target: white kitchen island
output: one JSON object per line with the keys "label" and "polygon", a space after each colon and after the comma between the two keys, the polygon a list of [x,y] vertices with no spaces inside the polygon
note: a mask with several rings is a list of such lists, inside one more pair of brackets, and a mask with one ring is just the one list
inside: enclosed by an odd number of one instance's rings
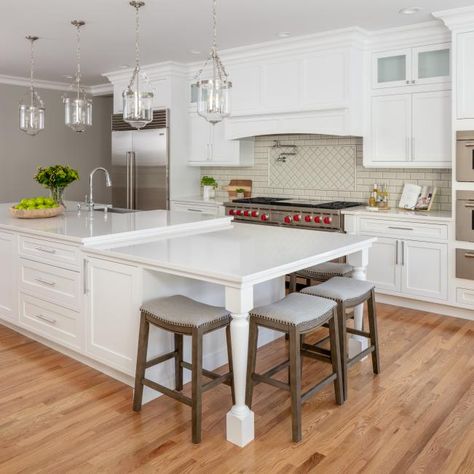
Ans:
{"label": "white kitchen island", "polygon": [[[225,305],[233,317],[231,326],[236,402],[227,415],[227,439],[242,447],[254,438],[253,414],[244,402],[248,336],[248,313],[253,306],[276,301],[284,295],[284,274],[343,256],[354,266],[354,277],[364,279],[368,257],[368,251],[375,239],[370,237],[246,224],[232,224],[227,217],[218,219],[189,213],[154,211],[122,215],[69,211],[66,216],[40,221],[18,221],[7,216],[8,205],[0,205],[0,317],[4,324],[103,371],[129,384],[133,382],[139,323],[139,308],[142,302],[155,297],[180,293],[209,304]],[[204,366],[212,369],[225,363],[225,347],[222,335],[216,334],[205,340]],[[168,351],[172,343],[171,336],[161,331],[151,332],[150,356]],[[151,376],[159,378],[162,383],[173,383],[170,367],[164,364],[161,368],[151,369]],[[274,338],[276,334],[266,334],[261,344]],[[356,326],[362,326],[361,312],[356,317]]]}

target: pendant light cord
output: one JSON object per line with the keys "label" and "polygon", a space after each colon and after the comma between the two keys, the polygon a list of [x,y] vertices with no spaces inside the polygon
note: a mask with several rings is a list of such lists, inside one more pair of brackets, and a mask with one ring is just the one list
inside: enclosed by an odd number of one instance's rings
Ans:
{"label": "pendant light cord", "polygon": [[34,43],[36,39],[32,37],[29,38],[31,44],[30,51],[30,104],[33,108],[34,104],[34,65],[35,67],[34,58]]}
{"label": "pendant light cord", "polygon": [[76,53],[77,65],[76,78],[77,96],[78,100],[80,98],[80,94],[81,66],[80,67],[81,60],[81,45],[80,47],[81,36],[80,29],[82,25],[78,23],[75,25],[77,30],[76,33]]}
{"label": "pendant light cord", "polygon": [[140,39],[140,20],[139,9],[142,5],[138,2],[135,2],[136,16],[136,20],[135,41],[135,59],[136,63],[135,66],[139,71],[140,67],[140,47],[139,43]]}

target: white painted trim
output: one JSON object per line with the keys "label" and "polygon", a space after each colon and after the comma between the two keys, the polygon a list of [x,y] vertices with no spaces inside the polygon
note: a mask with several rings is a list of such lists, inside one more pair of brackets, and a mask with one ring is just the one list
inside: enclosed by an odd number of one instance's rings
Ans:
{"label": "white painted trim", "polygon": [[[154,63],[142,66],[142,71],[148,76],[150,80],[156,80],[171,77],[169,76],[182,77],[186,77],[188,70],[188,64],[170,61],[164,61],[166,62]],[[133,69],[132,68],[103,73],[102,76],[108,78],[110,82],[114,83],[119,82],[126,82],[130,79]]]}
{"label": "white painted trim", "polygon": [[[68,83],[49,81],[39,80],[35,79],[35,84],[38,89],[48,89],[53,90],[66,91],[70,89],[70,84]],[[30,79],[25,77],[12,76],[6,75],[0,75],[0,83],[25,87],[30,87]]]}
{"label": "white painted trim", "polygon": [[472,28],[474,25],[474,6],[465,7],[440,11],[432,13],[433,17],[442,20],[449,29],[453,30],[457,30],[467,28]]}
{"label": "white painted trim", "polygon": [[109,95],[113,94],[113,84],[109,83],[104,83],[106,84],[100,84],[92,86],[86,88],[92,96],[102,96]]}
{"label": "white painted trim", "polygon": [[377,290],[376,297],[377,303],[381,303],[428,312],[437,314],[469,320],[474,320],[474,311],[446,304],[438,304],[420,300],[385,294]]}

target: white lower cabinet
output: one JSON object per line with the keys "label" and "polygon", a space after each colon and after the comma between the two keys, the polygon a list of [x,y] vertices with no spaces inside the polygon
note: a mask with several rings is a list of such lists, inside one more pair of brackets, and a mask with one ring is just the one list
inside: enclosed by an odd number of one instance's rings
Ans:
{"label": "white lower cabinet", "polygon": [[4,232],[0,232],[0,266],[1,270],[0,275],[0,318],[9,321],[18,321],[17,302],[17,239],[16,235]]}
{"label": "white lower cabinet", "polygon": [[95,258],[87,258],[86,263],[86,275],[85,290],[87,297],[86,328],[86,355],[122,372],[134,376],[137,349],[141,299],[141,270],[136,267]]}
{"label": "white lower cabinet", "polygon": [[446,243],[430,242],[425,242],[384,237],[378,237],[369,254],[369,261],[367,273],[367,278],[375,283],[378,290],[386,290],[390,293],[420,297],[424,299],[448,300],[448,252]]}

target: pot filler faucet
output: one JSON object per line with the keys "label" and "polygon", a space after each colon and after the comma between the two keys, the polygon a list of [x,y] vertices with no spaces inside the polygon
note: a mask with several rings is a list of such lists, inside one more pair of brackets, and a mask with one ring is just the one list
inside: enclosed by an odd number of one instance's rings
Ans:
{"label": "pot filler faucet", "polygon": [[112,180],[111,180],[109,172],[103,167],[98,167],[93,170],[92,171],[89,176],[89,195],[87,199],[87,204],[90,210],[93,210],[95,205],[94,201],[93,192],[93,180],[94,176],[97,171],[103,171],[105,175],[106,185],[106,187],[111,187],[112,185]]}

